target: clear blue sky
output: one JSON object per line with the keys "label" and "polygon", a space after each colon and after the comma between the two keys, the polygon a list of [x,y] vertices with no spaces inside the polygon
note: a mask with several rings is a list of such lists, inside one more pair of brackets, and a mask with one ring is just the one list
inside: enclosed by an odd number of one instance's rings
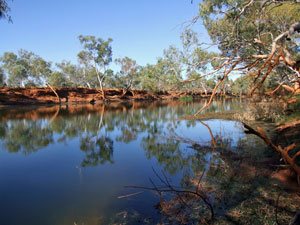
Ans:
{"label": "clear blue sky", "polygon": [[[0,54],[6,51],[11,51],[15,52],[21,48],[32,51],[47,60],[58,62],[64,59],[76,62],[76,55],[80,51],[81,47],[77,38],[80,34],[87,35],[93,35],[107,39],[109,37],[113,38],[113,57],[116,58],[126,56],[133,58],[141,65],[148,63],[155,63],[157,57],[161,56],[164,48],[172,44],[180,46],[180,34],[183,30],[182,23],[189,20],[198,13],[198,3],[191,4],[191,0],[41,0],[7,0],[10,6],[13,23],[9,23],[4,20],[0,20]],[[208,41],[208,37],[202,25],[199,21],[192,29],[199,33],[202,41]]]}

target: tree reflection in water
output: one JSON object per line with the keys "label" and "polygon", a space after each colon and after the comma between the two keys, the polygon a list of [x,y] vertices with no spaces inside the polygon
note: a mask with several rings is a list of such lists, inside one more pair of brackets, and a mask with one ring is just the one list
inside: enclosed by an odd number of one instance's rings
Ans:
{"label": "tree reflection in water", "polygon": [[1,132],[0,137],[3,141],[5,148],[10,152],[17,152],[21,151],[25,154],[29,154],[39,150],[40,149],[47,146],[53,142],[53,134],[52,130],[48,127],[43,125],[45,121],[41,120],[39,121],[17,120],[17,121],[6,123],[1,123]]}
{"label": "tree reflection in water", "polygon": [[92,140],[92,138],[88,136],[81,138],[81,140],[80,149],[84,152],[86,156],[82,162],[82,166],[84,167],[89,166],[95,166],[99,164],[103,164],[107,162],[112,163],[113,163],[113,141],[108,137],[102,137],[95,139],[97,140]]}
{"label": "tree reflection in water", "polygon": [[[62,106],[27,108],[21,110],[12,108],[0,110],[0,140],[5,149],[10,152],[19,152],[27,155],[45,147],[62,141],[67,145],[73,139],[78,140],[80,149],[85,154],[81,162],[81,167],[95,166],[107,163],[114,163],[114,152],[116,143],[130,143],[138,140],[148,159],[155,159],[169,176],[183,175],[178,185],[183,189],[195,189],[198,185],[199,177],[203,175],[201,182],[201,186],[209,196],[209,200],[213,206],[217,216],[224,216],[239,223],[239,219],[233,214],[245,206],[241,206],[245,201],[256,206],[261,205],[260,201],[266,197],[265,188],[272,184],[264,178],[267,168],[261,161],[266,160],[268,153],[260,140],[252,136],[231,134],[232,129],[243,131],[239,123],[232,121],[215,120],[201,121],[187,121],[179,119],[184,115],[193,113],[200,108],[201,103],[185,103],[179,102],[161,103],[140,103],[134,102],[124,104],[92,105]],[[189,225],[206,218],[207,208],[200,205],[196,198],[189,195],[178,196],[174,195],[171,199],[160,203],[159,208],[165,221],[170,221],[174,224],[188,220]],[[230,102],[216,101],[209,110],[221,112],[226,111],[239,110],[243,105],[238,102]],[[189,207],[182,206],[182,197]],[[199,136],[189,137],[202,130]],[[184,135],[177,132],[184,127]],[[226,132],[222,131],[221,123],[225,128]],[[174,215],[174,211],[177,216],[173,219],[170,214]],[[249,197],[255,202],[250,202]],[[253,209],[247,209],[254,213]]]}

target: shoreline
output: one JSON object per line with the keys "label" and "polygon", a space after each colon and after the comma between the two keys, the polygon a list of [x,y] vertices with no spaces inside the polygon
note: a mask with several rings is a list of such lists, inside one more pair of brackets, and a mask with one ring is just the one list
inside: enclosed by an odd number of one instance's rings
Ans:
{"label": "shoreline", "polygon": [[[0,105],[26,105],[30,104],[37,105],[65,104],[72,103],[92,103],[90,104],[101,103],[106,101],[113,102],[144,101],[171,100],[177,100],[183,98],[191,98],[191,100],[196,99],[204,99],[210,97],[211,93],[205,93],[201,91],[160,91],[156,92],[141,90],[130,90],[124,91],[123,89],[111,88],[104,89],[105,99],[103,97],[100,89],[88,88],[55,88],[55,92],[48,87],[20,88],[2,87],[4,88],[0,88]],[[227,98],[238,97],[230,94],[222,95]]]}

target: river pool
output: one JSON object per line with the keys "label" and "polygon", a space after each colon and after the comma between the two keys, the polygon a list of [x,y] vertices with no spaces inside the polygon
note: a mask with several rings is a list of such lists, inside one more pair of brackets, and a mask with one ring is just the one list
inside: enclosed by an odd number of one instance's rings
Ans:
{"label": "river pool", "polygon": [[[215,206],[215,213],[222,215],[231,207],[239,203],[233,202],[226,204],[233,194],[245,192],[243,185],[235,183],[234,176],[242,176],[247,184],[253,182],[253,177],[248,179],[248,173],[252,173],[253,168],[248,168],[246,162],[264,157],[269,154],[262,142],[252,135],[245,135],[243,125],[236,120],[213,119],[198,121],[184,120],[182,116],[194,114],[204,102],[178,102],[164,102],[146,103],[114,103],[103,105],[91,105],[4,107],[0,110],[0,225],[59,225],[68,224],[72,225],[121,224],[156,224],[168,220],[166,215],[156,206],[160,200],[158,192],[126,187],[133,186],[153,187],[153,183],[162,185],[156,173],[165,178],[175,187],[186,188],[191,185],[190,181],[201,175],[209,194],[207,199]],[[210,109],[210,113],[237,112],[243,110],[247,105],[239,100],[215,101]],[[240,156],[251,157],[238,165],[240,172],[233,171]],[[165,197],[170,200],[170,196]]]}

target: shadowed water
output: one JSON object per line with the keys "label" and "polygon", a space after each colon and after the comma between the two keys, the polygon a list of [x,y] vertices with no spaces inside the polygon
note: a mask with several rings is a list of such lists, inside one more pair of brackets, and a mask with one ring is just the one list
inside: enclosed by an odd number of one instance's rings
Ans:
{"label": "shadowed water", "polygon": [[[233,120],[211,119],[203,122],[185,120],[180,117],[194,113],[202,106],[203,102],[171,102],[167,103],[135,103],[100,105],[81,105],[38,107],[10,107],[0,108],[0,225],[22,225],[103,224],[125,223],[132,224],[155,224],[164,217],[155,206],[159,199],[155,192],[125,188],[130,185],[151,186],[149,178],[159,182],[153,170],[166,174],[174,186],[184,186],[187,180],[204,171],[206,181],[218,180],[228,182],[224,171],[232,161],[225,158],[231,155],[247,154],[250,146],[256,146],[256,157],[261,157],[264,153],[264,147],[255,137],[246,135],[241,123]],[[216,112],[232,111],[239,112],[246,105],[238,100],[216,101],[209,111]],[[219,197],[212,193],[211,201]],[[126,197],[129,193],[135,195]],[[219,211],[226,210],[221,207]]]}

